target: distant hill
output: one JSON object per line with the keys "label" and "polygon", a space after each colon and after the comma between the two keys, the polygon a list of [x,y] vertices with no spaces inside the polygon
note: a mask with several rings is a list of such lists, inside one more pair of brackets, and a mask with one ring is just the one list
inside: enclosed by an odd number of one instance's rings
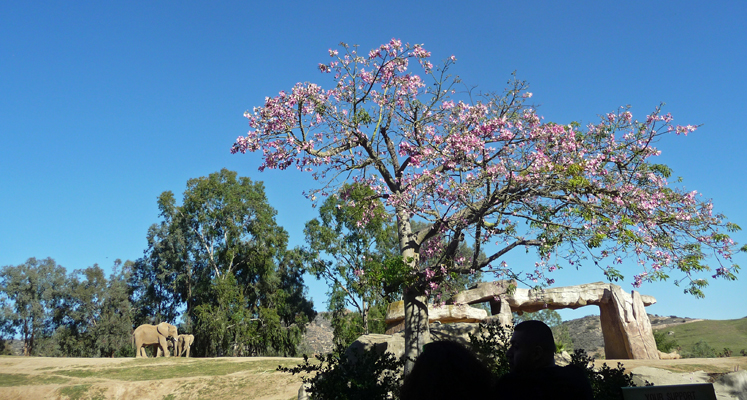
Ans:
{"label": "distant hill", "polygon": [[[659,329],[666,331],[669,338],[675,340],[680,347],[680,354],[686,355],[693,352],[696,344],[702,341],[710,347],[714,349],[716,353],[724,353],[726,349],[730,350],[733,356],[739,356],[741,351],[747,352],[747,317],[734,320],[698,320],[690,323],[666,326]],[[652,327],[657,331],[657,325]]]}
{"label": "distant hill", "polygon": [[[695,344],[699,341],[704,341],[718,353],[722,353],[726,347],[731,350],[733,356],[738,356],[743,348],[747,351],[747,318],[736,320],[703,320],[684,317],[648,314],[654,331],[666,330],[670,337],[677,342],[680,347],[680,354],[685,355],[692,352]],[[568,328],[574,349],[582,348],[590,355],[600,358],[604,355],[604,342],[601,330],[601,323],[598,315],[592,315],[581,318],[562,322],[562,325]]]}

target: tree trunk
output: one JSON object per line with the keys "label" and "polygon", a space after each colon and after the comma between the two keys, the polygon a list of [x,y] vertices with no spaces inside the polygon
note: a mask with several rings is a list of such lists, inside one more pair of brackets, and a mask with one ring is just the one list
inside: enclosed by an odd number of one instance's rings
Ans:
{"label": "tree trunk", "polygon": [[368,335],[370,333],[369,328],[369,309],[366,305],[365,301],[362,300],[362,307],[361,312],[364,331],[364,335]]}
{"label": "tree trunk", "polygon": [[404,354],[405,358],[404,375],[407,376],[412,370],[415,361],[422,351],[424,345],[429,341],[428,312],[426,302],[426,296],[416,290],[408,288],[403,295],[405,311],[404,323],[405,325],[405,349]]}

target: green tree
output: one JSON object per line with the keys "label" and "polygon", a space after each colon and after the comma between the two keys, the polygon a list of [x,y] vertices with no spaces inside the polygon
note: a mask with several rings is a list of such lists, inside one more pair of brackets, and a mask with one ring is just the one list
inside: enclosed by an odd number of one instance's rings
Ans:
{"label": "green tree", "polygon": [[129,286],[127,285],[128,277],[134,263],[128,260],[123,264],[118,258],[114,264],[112,273],[107,284],[107,288],[97,323],[93,327],[92,332],[95,338],[94,346],[98,349],[99,355],[103,357],[126,356],[133,356],[131,345],[131,336],[133,327],[132,316],[132,306],[129,299]]}
{"label": "green tree", "polygon": [[65,285],[65,269],[50,258],[39,260],[30,257],[25,263],[17,266],[5,266],[0,269],[0,290],[5,296],[8,325],[7,330],[13,335],[19,335],[23,341],[23,354],[28,356],[37,354],[48,349],[40,349],[38,344],[51,337],[54,330],[56,317],[55,311],[60,309],[63,298],[63,292]]}
{"label": "green tree", "polygon": [[691,350],[683,355],[684,358],[713,358],[717,356],[716,350],[705,341],[701,340],[694,344]]}
{"label": "green tree", "polygon": [[[372,307],[377,309],[376,315],[382,314],[380,309],[387,306],[386,297],[388,286],[384,275],[385,260],[394,256],[397,252],[396,232],[388,214],[380,200],[368,200],[375,195],[370,188],[360,185],[346,185],[345,196],[330,196],[319,209],[319,217],[306,223],[304,231],[312,258],[309,269],[319,279],[324,279],[329,286],[328,294],[329,298],[328,308],[332,315],[332,323],[337,343],[348,344],[360,335],[373,332],[370,319]],[[364,213],[370,214],[366,223],[361,223]],[[382,326],[383,322],[378,324],[377,334]]]}
{"label": "green tree", "polygon": [[674,338],[670,338],[668,334],[663,330],[654,330],[653,334],[657,348],[660,352],[669,353],[678,348],[679,346],[677,342]]}
{"label": "green tree", "polygon": [[95,343],[96,339],[93,330],[100,319],[102,307],[107,292],[107,282],[104,272],[98,265],[94,265],[82,270],[76,270],[68,275],[63,296],[64,300],[57,312],[60,316],[58,325],[55,331],[54,338],[61,354],[70,357],[94,357],[99,355]]}
{"label": "green tree", "polygon": [[63,292],[63,299],[56,311],[56,327],[52,338],[54,343],[45,355],[73,357],[97,357],[129,354],[132,330],[131,307],[126,277],[133,263],[129,260],[123,265],[121,260],[116,259],[112,268],[113,272],[107,280],[103,270],[96,264],[85,269],[74,271],[68,275]]}
{"label": "green tree", "polygon": [[287,250],[287,232],[275,223],[275,211],[266,200],[263,184],[224,169],[205,177],[190,179],[184,192],[182,205],[177,205],[173,192],[163,192],[157,200],[162,221],[149,228],[146,255],[134,264],[130,285],[138,323],[156,319],[173,322],[181,308],[185,309],[183,320],[197,332],[194,352],[198,355],[228,355],[246,352],[264,354],[266,350],[259,350],[255,343],[269,343],[274,350],[288,351],[287,340],[293,342],[301,336],[293,333],[304,329],[304,323],[314,314],[312,304],[304,297],[303,266],[298,250]]}

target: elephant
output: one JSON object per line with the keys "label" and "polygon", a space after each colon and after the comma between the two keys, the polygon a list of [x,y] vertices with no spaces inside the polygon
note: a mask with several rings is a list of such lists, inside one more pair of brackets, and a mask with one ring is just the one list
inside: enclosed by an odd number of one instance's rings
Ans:
{"label": "elephant", "polygon": [[165,357],[169,357],[168,344],[168,340],[175,340],[178,336],[177,327],[166,322],[162,322],[157,325],[143,324],[133,331],[132,340],[135,346],[135,358],[147,357],[145,346],[158,345],[159,350],[156,355],[162,351]]}
{"label": "elephant", "polygon": [[[151,348],[151,354],[155,357],[163,357],[164,355],[159,342],[151,345],[143,346],[143,351],[144,357],[148,357],[146,350],[146,348]],[[176,339],[169,337],[167,340],[167,346],[169,350],[169,353],[173,355],[178,357],[179,355],[175,353],[176,343]]]}
{"label": "elephant", "polygon": [[189,357],[190,352],[190,348],[194,340],[194,335],[190,334],[179,334],[176,343],[176,356],[180,357],[186,353],[185,357]]}

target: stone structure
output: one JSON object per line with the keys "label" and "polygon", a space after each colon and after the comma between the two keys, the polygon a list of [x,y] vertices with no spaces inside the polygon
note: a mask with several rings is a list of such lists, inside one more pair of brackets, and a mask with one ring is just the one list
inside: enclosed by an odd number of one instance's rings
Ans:
{"label": "stone structure", "polygon": [[[428,311],[429,319],[429,323],[437,322],[444,323],[464,322],[471,323],[483,322],[488,316],[486,310],[473,307],[464,304],[450,305],[429,305]],[[404,301],[399,301],[390,304],[386,317],[387,329],[386,333],[389,334],[404,331]]]}
{"label": "stone structure", "polygon": [[[534,290],[516,288],[516,281],[499,281],[478,284],[474,287],[455,296],[452,304],[441,306],[430,306],[429,311],[429,322],[482,322],[490,320],[502,324],[512,324],[512,313],[534,312],[545,309],[577,308],[594,304],[600,308],[600,317],[605,345],[605,356],[609,359],[659,359],[651,325],[644,307],[655,303],[656,299],[651,296],[641,295],[634,290],[630,295],[617,285],[601,282],[572,286]],[[386,317],[387,333],[391,334],[403,331],[404,307],[402,302],[392,303]],[[486,302],[490,304],[492,316],[488,317],[485,310],[472,307],[468,305]]]}

